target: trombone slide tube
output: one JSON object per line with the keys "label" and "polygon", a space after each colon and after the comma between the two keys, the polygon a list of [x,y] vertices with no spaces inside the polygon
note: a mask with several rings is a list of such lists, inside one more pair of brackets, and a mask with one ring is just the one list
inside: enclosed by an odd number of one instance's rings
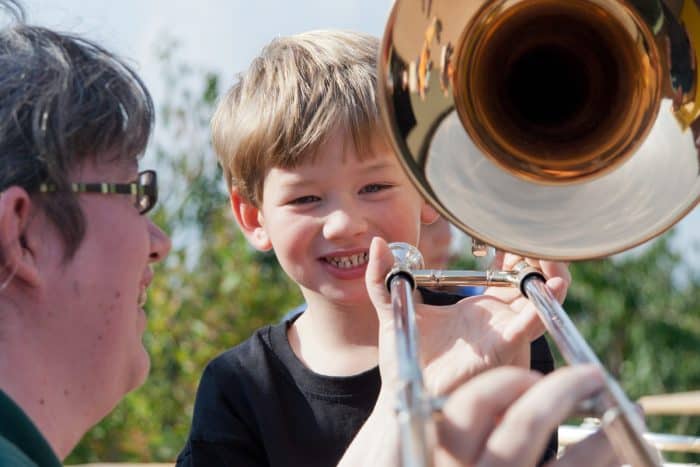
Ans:
{"label": "trombone slide tube", "polygon": [[412,295],[414,287],[406,272],[399,272],[387,280],[393,307],[400,387],[398,397],[398,403],[396,408],[401,440],[401,462],[403,467],[432,467],[435,444],[435,428],[432,416],[433,408],[432,401],[424,386],[419,357],[415,309]]}
{"label": "trombone slide tube", "polygon": [[415,270],[411,272],[415,285],[430,287],[472,285],[518,287],[534,304],[541,319],[563,357],[570,364],[594,364],[606,375],[606,384],[603,393],[596,398],[596,412],[602,414],[602,425],[618,457],[634,467],[658,467],[662,465],[659,453],[643,439],[644,423],[634,407],[615,380],[611,378],[561,306],[546,285],[543,276],[536,270],[524,264],[512,271],[467,271]]}
{"label": "trombone slide tube", "polygon": [[605,374],[606,383],[604,390],[597,398],[598,411],[602,413],[602,427],[610,440],[611,445],[620,459],[634,467],[658,467],[662,465],[660,454],[643,438],[644,426],[641,417],[615,380],[609,376],[598,359],[573,324],[568,316],[546,285],[542,276],[528,276],[521,287],[527,297],[534,303],[540,318],[566,361],[570,364],[594,364]]}

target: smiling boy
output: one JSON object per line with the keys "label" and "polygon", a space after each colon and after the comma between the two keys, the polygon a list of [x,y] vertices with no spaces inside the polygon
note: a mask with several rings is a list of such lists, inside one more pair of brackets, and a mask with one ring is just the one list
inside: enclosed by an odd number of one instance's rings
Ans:
{"label": "smiling boy", "polygon": [[[377,39],[360,34],[319,30],[276,40],[265,48],[220,103],[212,122],[213,141],[229,187],[232,209],[240,229],[254,247],[262,251],[273,250],[284,271],[298,284],[309,308],[295,320],[259,329],[250,339],[219,356],[208,365],[200,382],[189,439],[178,459],[178,466],[336,465],[375,405],[383,385],[378,366],[378,319],[364,283],[370,244],[374,237],[417,245],[421,226],[433,222],[438,214],[421,199],[381,134],[375,99]],[[507,334],[506,329],[517,320],[516,297],[493,291],[501,298],[479,297],[455,310],[424,315],[428,387],[436,394],[446,394],[457,385],[488,367],[503,364],[530,365],[530,342],[543,331],[536,318]],[[552,369],[551,354],[541,339],[532,354],[533,366],[547,372]],[[422,291],[423,302],[438,305],[453,303],[459,298]],[[454,341],[433,336],[455,316]],[[463,338],[465,328],[485,330],[470,342]],[[566,269],[560,264],[549,271],[566,275]],[[566,292],[567,280],[561,280],[558,294]]]}

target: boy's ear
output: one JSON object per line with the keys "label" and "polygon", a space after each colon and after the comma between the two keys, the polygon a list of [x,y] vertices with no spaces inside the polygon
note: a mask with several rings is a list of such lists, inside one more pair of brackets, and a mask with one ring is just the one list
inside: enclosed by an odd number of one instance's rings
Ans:
{"label": "boy's ear", "polygon": [[20,280],[34,287],[40,285],[40,273],[37,262],[35,246],[41,242],[39,220],[32,218],[33,203],[27,192],[22,187],[12,186],[0,194],[0,248],[2,252],[2,264],[0,264],[0,281]]}
{"label": "boy's ear", "polygon": [[272,245],[269,237],[263,225],[262,213],[256,206],[241,195],[238,189],[234,187],[230,192],[230,197],[231,207],[235,218],[241,230],[248,241],[253,247],[260,251],[268,251],[272,249]]}
{"label": "boy's ear", "polygon": [[422,202],[421,215],[421,223],[424,225],[429,225],[433,223],[438,219],[439,215],[437,211],[430,204],[423,200]]}

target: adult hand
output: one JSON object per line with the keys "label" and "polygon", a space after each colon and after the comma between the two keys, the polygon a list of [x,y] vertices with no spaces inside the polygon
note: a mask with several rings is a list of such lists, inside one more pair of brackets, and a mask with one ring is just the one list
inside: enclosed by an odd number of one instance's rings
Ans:
{"label": "adult hand", "polygon": [[[545,377],[530,371],[512,367],[500,368],[483,373],[459,388],[450,396],[443,409],[443,417],[437,424],[439,445],[436,455],[436,465],[440,467],[479,466],[523,467],[536,465],[548,441],[551,432],[569,416],[579,402],[595,394],[603,385],[603,375],[595,367],[589,366],[564,367]],[[562,456],[548,464],[548,467],[608,466],[620,465],[604,434],[600,432],[566,449]]]}
{"label": "adult hand", "polygon": [[[489,368],[504,365],[530,366],[530,342],[545,330],[534,309],[530,310],[511,290],[499,297],[494,292],[487,295],[467,298],[454,305],[446,306],[432,306],[424,304],[416,304],[421,362],[424,368],[424,380],[429,391],[434,395],[446,395],[463,382]],[[393,311],[389,294],[384,283],[384,277],[393,264],[394,259],[385,241],[376,237],[371,244],[366,279],[369,296],[377,311],[380,325],[379,346],[379,361],[382,374],[382,388],[394,396],[397,382],[396,357]],[[555,284],[569,283],[559,279]],[[524,318],[521,311],[527,312]]]}
{"label": "adult hand", "polygon": [[[557,262],[524,258],[514,254],[498,251],[491,266],[492,270],[500,270],[511,271],[519,262],[524,261],[542,272],[546,279],[546,284],[558,301],[563,303],[571,282],[571,275],[568,268],[569,264],[565,262]],[[534,318],[537,314],[537,310],[530,300],[523,296],[518,288],[492,286],[485,290],[483,294],[496,298],[509,305],[518,316],[517,322],[512,323],[513,332],[525,333],[532,341],[544,332],[544,327],[540,320]]]}

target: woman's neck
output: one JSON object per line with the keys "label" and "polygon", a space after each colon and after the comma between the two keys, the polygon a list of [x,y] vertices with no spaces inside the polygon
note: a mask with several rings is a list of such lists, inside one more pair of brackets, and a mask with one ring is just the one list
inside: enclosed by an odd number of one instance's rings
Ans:
{"label": "woman's neck", "polygon": [[[3,346],[0,350],[0,375],[14,375],[10,378],[0,378],[0,387],[23,411],[39,430],[59,459],[65,458],[78,442],[93,422],[91,414],[82,410],[88,406],[81,399],[88,395],[80,395],[70,387],[70,383],[61,384],[50,366],[44,365],[40,358],[26,354],[21,354],[13,351],[13,346]],[[11,368],[23,368],[21,377]]]}

